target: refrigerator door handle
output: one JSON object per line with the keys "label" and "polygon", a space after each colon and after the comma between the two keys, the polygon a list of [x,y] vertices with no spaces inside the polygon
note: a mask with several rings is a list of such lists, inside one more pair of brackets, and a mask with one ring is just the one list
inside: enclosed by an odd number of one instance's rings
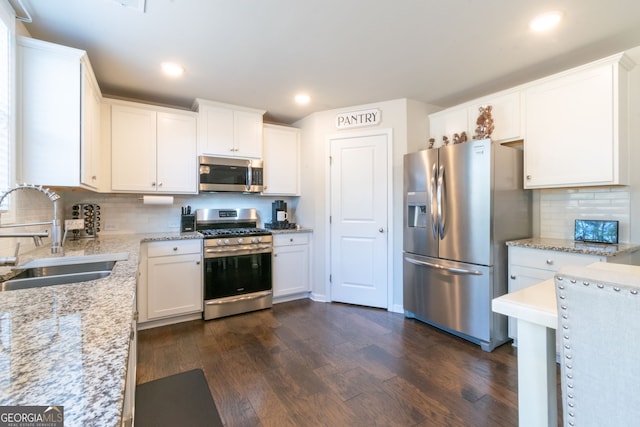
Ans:
{"label": "refrigerator door handle", "polygon": [[445,180],[444,173],[445,175],[445,170],[443,165],[441,165],[438,172],[437,192],[438,230],[439,236],[441,240],[444,239],[444,235],[446,222],[446,189]]}
{"label": "refrigerator door handle", "polygon": [[438,264],[417,260],[409,257],[405,257],[405,260],[408,262],[416,265],[430,267],[450,272],[458,274],[475,275],[482,275],[483,273],[477,270],[470,270],[452,267],[449,267]]}
{"label": "refrigerator door handle", "polygon": [[437,213],[433,212],[436,207],[436,188],[437,170],[437,166],[435,162],[432,167],[432,173],[430,183],[430,205],[431,225],[432,233],[434,239],[438,240],[438,236]]}

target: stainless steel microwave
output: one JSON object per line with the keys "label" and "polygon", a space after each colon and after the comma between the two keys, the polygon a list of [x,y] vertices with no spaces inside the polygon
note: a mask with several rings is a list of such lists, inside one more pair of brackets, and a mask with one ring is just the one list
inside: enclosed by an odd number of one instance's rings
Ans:
{"label": "stainless steel microwave", "polygon": [[203,156],[199,156],[199,192],[235,192],[258,193],[263,191],[263,160],[257,160],[241,159]]}

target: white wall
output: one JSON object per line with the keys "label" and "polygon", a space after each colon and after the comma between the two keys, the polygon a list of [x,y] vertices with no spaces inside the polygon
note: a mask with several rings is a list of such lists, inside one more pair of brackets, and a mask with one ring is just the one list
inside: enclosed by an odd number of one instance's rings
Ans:
{"label": "white wall", "polygon": [[[420,102],[405,99],[401,99],[326,111],[312,114],[294,125],[302,129],[302,195],[298,208],[298,215],[302,222],[314,229],[313,241],[312,296],[319,300],[330,300],[328,274],[329,276],[329,263],[328,188],[328,137],[332,135],[342,135],[378,129],[392,129],[393,135],[390,150],[392,154],[392,213],[390,231],[392,252],[389,265],[393,274],[393,281],[389,285],[393,290],[393,296],[389,306],[390,310],[399,311],[402,307],[402,197],[403,175],[403,155],[410,151],[426,148],[429,131],[428,124],[428,114],[437,108]],[[362,110],[376,108],[381,109],[381,122],[376,126],[356,129],[336,130],[335,125],[336,114],[345,112]]]}

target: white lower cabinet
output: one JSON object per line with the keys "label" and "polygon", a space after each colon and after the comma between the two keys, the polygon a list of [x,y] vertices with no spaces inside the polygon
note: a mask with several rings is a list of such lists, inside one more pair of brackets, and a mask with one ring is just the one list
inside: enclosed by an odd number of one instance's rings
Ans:
{"label": "white lower cabinet", "polygon": [[[607,262],[607,257],[593,255],[570,253],[560,251],[539,249],[516,246],[508,246],[508,272],[509,276],[508,285],[508,293],[514,292],[552,278],[560,267],[564,265],[587,265],[596,262]],[[509,320],[509,337],[517,341],[517,321],[510,317]]]}
{"label": "white lower cabinet", "polygon": [[138,308],[141,322],[170,318],[189,314],[203,312],[202,257],[202,239],[196,239],[192,240],[176,240],[146,243],[141,250],[141,274],[138,290]]}
{"label": "white lower cabinet", "polygon": [[290,233],[274,234],[273,239],[273,261],[272,265],[273,279],[273,298],[291,296],[297,294],[303,295],[310,290],[309,269],[309,233]]}

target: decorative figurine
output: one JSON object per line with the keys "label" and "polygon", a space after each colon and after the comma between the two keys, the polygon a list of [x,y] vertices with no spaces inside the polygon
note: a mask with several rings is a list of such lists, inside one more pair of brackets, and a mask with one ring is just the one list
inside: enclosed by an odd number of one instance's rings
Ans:
{"label": "decorative figurine", "polygon": [[453,144],[459,144],[461,142],[460,139],[460,135],[458,133],[454,133],[453,136]]}
{"label": "decorative figurine", "polygon": [[428,148],[428,149],[432,149],[435,143],[435,138],[429,138],[428,143],[429,141]]}
{"label": "decorative figurine", "polygon": [[488,105],[485,107],[479,107],[480,114],[476,122],[477,126],[475,130],[474,139],[481,139],[490,138],[491,134],[494,129],[493,120],[491,116],[492,105]]}
{"label": "decorative figurine", "polygon": [[447,136],[443,136],[443,146],[447,146],[449,143],[450,142],[448,137]]}
{"label": "decorative figurine", "polygon": [[465,131],[463,131],[462,133],[461,131],[460,138],[460,142],[462,143],[467,141],[468,139],[467,135]]}

